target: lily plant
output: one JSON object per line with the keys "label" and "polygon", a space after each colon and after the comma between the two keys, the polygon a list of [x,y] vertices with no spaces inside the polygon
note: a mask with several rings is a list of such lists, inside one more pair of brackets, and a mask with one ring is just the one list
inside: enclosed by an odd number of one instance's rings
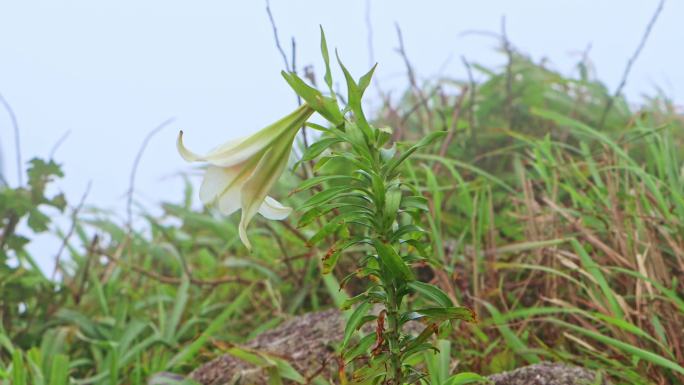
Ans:
{"label": "lily plant", "polygon": [[[178,138],[178,149],[185,160],[209,163],[200,192],[200,199],[207,204],[216,203],[220,211],[229,214],[241,208],[240,237],[249,248],[245,227],[257,212],[268,218],[283,219],[292,211],[267,195],[286,167],[294,138],[300,128],[305,125],[321,132],[316,142],[304,151],[301,161],[315,163],[313,169],[317,175],[303,181],[296,192],[314,191],[299,207],[299,227],[314,227],[308,242],[312,248],[329,241],[321,263],[323,273],[332,275],[342,254],[355,255],[358,268],[341,279],[341,287],[353,278],[367,279],[367,289],[345,302],[342,307],[346,309],[354,308],[347,320],[339,361],[339,381],[343,384],[351,383],[401,385],[430,379],[412,362],[427,351],[437,349],[431,338],[443,327],[454,321],[475,321],[476,317],[472,310],[454,305],[449,296],[436,286],[418,280],[413,270],[415,265],[433,263],[429,234],[421,226],[421,220],[429,213],[428,200],[402,178],[404,163],[415,151],[441,137],[445,132],[434,132],[401,152],[391,141],[391,129],[377,128],[367,121],[362,106],[362,97],[371,80],[375,67],[356,81],[337,57],[347,85],[346,105],[341,106],[334,91],[326,39],[321,28],[321,50],[326,69],[324,79],[329,92],[324,93],[306,83],[295,73],[282,72],[284,78],[305,103],[296,111],[250,137],[226,143],[204,156],[195,155],[184,147],[181,133]],[[416,335],[406,332],[404,326],[413,320],[423,324],[423,328]],[[328,127],[306,121],[314,111],[328,121]],[[363,326],[374,322],[374,333],[362,335]],[[406,308],[409,297],[415,307]]]}

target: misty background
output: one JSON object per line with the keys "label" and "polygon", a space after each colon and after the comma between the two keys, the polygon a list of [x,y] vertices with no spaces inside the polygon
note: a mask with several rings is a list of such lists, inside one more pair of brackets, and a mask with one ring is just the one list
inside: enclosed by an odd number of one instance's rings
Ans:
{"label": "misty background", "polygon": [[[275,45],[265,1],[218,1],[120,0],[115,2],[26,0],[0,2],[0,91],[15,113],[20,130],[22,165],[35,156],[46,157],[55,149],[55,159],[62,164],[66,175],[54,188],[65,192],[71,205],[76,205],[91,181],[86,203],[116,210],[124,218],[129,179],[134,159],[149,132],[170,118],[175,119],[150,140],[141,159],[136,179],[135,201],[153,210],[159,201],[180,199],[184,181],[179,175],[193,169],[176,153],[175,140],[179,129],[185,130],[187,147],[202,153],[225,141],[257,130],[294,109],[297,101],[280,74],[285,65]],[[504,65],[497,38],[473,31],[499,33],[504,15],[508,38],[516,48],[537,60],[547,58],[547,66],[569,75],[587,48],[597,76],[613,91],[618,85],[628,60],[633,54],[659,2],[638,0],[496,1],[356,1],[272,0],[270,4],[283,47],[289,56],[292,36],[295,40],[297,69],[313,64],[316,73],[322,76],[319,48],[319,24],[325,28],[330,48],[336,47],[347,67],[358,77],[377,61],[376,79],[383,90],[399,95],[407,84],[405,64],[396,51],[398,44],[395,23],[401,27],[407,54],[421,80],[444,76],[463,79],[467,76],[460,57],[491,67]],[[684,1],[668,1],[634,67],[624,90],[631,104],[639,104],[642,93],[652,95],[660,91],[681,105],[684,88],[684,55],[682,49]],[[2,175],[11,186],[18,182],[14,131],[7,109],[0,109],[0,150],[2,154]],[[59,240],[50,234],[33,245],[38,260],[48,268]],[[67,213],[56,224],[63,228],[68,227]],[[377,95],[377,89],[370,89],[368,96]]]}

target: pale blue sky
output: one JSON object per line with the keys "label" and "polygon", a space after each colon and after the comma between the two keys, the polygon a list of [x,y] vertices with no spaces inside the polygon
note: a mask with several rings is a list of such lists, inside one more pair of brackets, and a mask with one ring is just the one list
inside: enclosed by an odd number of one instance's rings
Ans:
{"label": "pale blue sky", "polygon": [[[283,65],[274,43],[264,1],[76,0],[0,1],[0,91],[15,109],[21,128],[24,161],[35,155],[45,156],[67,130],[71,134],[57,152],[57,159],[64,164],[67,178],[58,184],[75,204],[89,181],[93,181],[88,203],[122,209],[131,165],[145,134],[167,118],[176,117],[176,121],[153,139],[144,156],[138,174],[136,199],[146,204],[180,197],[181,180],[167,177],[190,168],[177,154],[173,143],[179,128],[185,129],[188,146],[200,153],[230,138],[258,129],[295,108],[295,99],[279,73]],[[554,68],[570,73],[580,54],[591,42],[591,57],[600,78],[614,89],[656,6],[655,0],[520,0],[442,1],[374,0],[370,6],[377,77],[384,89],[402,87],[404,79],[404,65],[395,51],[397,44],[394,22],[402,26],[407,51],[421,79],[440,73],[460,78],[465,74],[459,56],[490,66],[502,64],[502,57],[495,52],[496,43],[492,38],[460,35],[471,29],[499,32],[501,17],[506,14],[508,35],[515,46],[537,58],[547,57]],[[297,39],[299,69],[310,63],[320,69],[318,24],[325,26],[329,44],[338,48],[344,61],[355,75],[366,71],[369,65],[366,20],[366,1],[271,0],[271,6],[286,48],[292,35]],[[684,92],[684,55],[682,51],[684,0],[669,0],[625,88],[631,102],[638,102],[640,93],[653,93],[655,85],[663,88],[667,94],[681,103]],[[0,111],[0,135],[6,179],[16,182],[12,129],[5,111]]]}

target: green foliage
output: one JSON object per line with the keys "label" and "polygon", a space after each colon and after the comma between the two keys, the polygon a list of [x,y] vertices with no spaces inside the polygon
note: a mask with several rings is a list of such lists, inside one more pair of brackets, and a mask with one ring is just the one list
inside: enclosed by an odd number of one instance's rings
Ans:
{"label": "green foliage", "polygon": [[35,323],[36,319],[44,318],[48,310],[43,305],[55,292],[56,286],[44,277],[27,251],[26,246],[30,240],[24,232],[22,225],[35,233],[46,232],[50,223],[50,208],[63,211],[66,205],[63,194],[58,194],[50,197],[46,196],[46,188],[54,178],[63,176],[60,167],[53,161],[46,162],[39,159],[31,159],[28,171],[28,185],[14,188],[0,187],[0,331],[16,344],[27,348],[31,346],[31,341],[42,332],[42,325]]}
{"label": "green foliage", "polygon": [[494,372],[542,360],[564,360],[602,371],[619,383],[681,383],[682,339],[676,331],[682,329],[682,294],[680,274],[684,256],[681,252],[682,183],[682,115],[665,97],[657,96],[633,113],[621,97],[617,98],[602,127],[598,127],[611,94],[580,65],[580,78],[567,78],[514,52],[504,71],[472,66],[488,78],[479,84],[440,80],[421,89],[423,95],[433,95],[426,105],[412,89],[396,105],[387,105],[376,123],[399,126],[397,138],[422,138],[427,127],[449,128],[453,134],[449,145],[432,148],[432,153],[413,156],[427,165],[412,168],[413,183],[426,181],[430,196],[432,240],[442,265],[436,274],[459,277],[451,284],[458,303],[473,304],[483,321],[470,329],[467,338],[453,336],[457,350],[468,357],[461,368],[481,373]]}
{"label": "green foliage", "polygon": [[[174,373],[183,374],[220,355],[229,354],[267,370],[273,384],[303,380],[288,360],[242,346],[244,342],[293,315],[338,306],[350,310],[340,353],[344,376],[311,379],[314,383],[382,381],[393,364],[390,353],[399,351],[402,374],[407,381],[436,384],[485,383],[480,376],[543,360],[569,362],[593,369],[617,384],[681,383],[684,379],[684,293],[681,280],[684,263],[683,115],[661,94],[632,109],[620,96],[599,127],[610,92],[592,76],[587,63],[579,63],[577,76],[562,75],[514,51],[506,68],[490,69],[472,64],[482,83],[440,79],[408,91],[398,100],[387,99],[382,111],[365,115],[361,101],[373,71],[357,80],[345,68],[347,98],[334,94],[327,43],[322,39],[326,93],[308,85],[295,74],[283,74],[290,85],[331,124],[306,124],[319,134],[297,164],[308,173],[287,175],[281,194],[292,189],[291,204],[301,210],[291,221],[260,223],[249,232],[255,251],[248,255],[240,245],[235,218],[222,218],[209,209],[194,210],[191,183],[180,201],[160,203],[161,213],[140,212],[144,226],[130,230],[116,214],[87,206],[77,214],[73,235],[54,229],[50,219],[68,206],[50,181],[63,175],[54,161],[31,160],[27,186],[0,188],[0,384],[161,384]],[[31,255],[26,245],[43,232],[57,234],[66,244],[56,280],[47,278],[34,261],[57,255]],[[469,307],[478,312],[479,323],[447,322],[451,318],[473,320]],[[399,325],[419,325],[413,334]]]}
{"label": "green foliage", "polygon": [[[282,261],[272,259],[265,263],[260,255],[241,258],[218,258],[238,250],[237,227],[209,214],[193,211],[188,198],[182,204],[163,204],[164,214],[159,216],[143,213],[148,222],[148,231],[131,231],[108,213],[91,208],[77,216],[73,235],[63,234],[69,257],[61,260],[58,281],[47,279],[25,247],[14,248],[8,243],[4,244],[0,280],[3,325],[0,329],[0,384],[144,384],[161,372],[186,372],[205,361],[212,347],[228,343],[240,343],[253,328],[250,322],[255,321],[267,326],[274,324],[271,314],[289,306],[294,312],[302,303],[283,303],[280,294],[304,289],[283,281],[277,272],[282,270]],[[21,235],[16,231],[37,211],[48,219],[51,215],[42,211],[50,205],[63,211],[66,205],[60,195],[50,199],[43,195],[51,177],[62,175],[55,163],[32,160],[27,187],[0,190],[5,207],[3,240],[21,236],[26,242],[45,227],[27,227]],[[293,377],[290,366],[279,362],[276,368]],[[246,312],[261,313],[247,321],[238,315]],[[302,269],[302,261],[293,261],[292,269]],[[256,290],[260,287],[271,287],[270,291]],[[193,193],[188,184],[187,197]],[[17,195],[27,200],[16,200]]]}
{"label": "green foliage", "polygon": [[[355,354],[346,354],[345,367],[352,368],[353,383],[378,383],[401,384],[414,382],[425,376],[417,367],[410,364],[407,359],[428,349],[435,349],[428,341],[442,323],[454,320],[475,321],[473,310],[455,306],[444,292],[434,285],[417,281],[412,266],[431,262],[419,251],[428,248],[430,243],[420,225],[420,219],[427,210],[412,203],[421,199],[415,193],[416,187],[405,184],[401,167],[415,151],[430,144],[445,133],[433,132],[398,155],[390,150],[389,135],[368,123],[362,107],[362,96],[369,84],[375,67],[356,81],[337,56],[338,62],[344,74],[347,85],[347,106],[340,110],[334,97],[327,97],[298,81],[295,74],[284,74],[293,88],[304,100],[330,100],[327,104],[319,103],[313,107],[331,122],[331,129],[324,129],[322,137],[304,152],[301,159],[308,161],[320,158],[324,165],[315,168],[320,175],[300,185],[299,191],[316,187],[322,190],[308,198],[300,208],[304,221],[300,226],[311,224],[309,218],[328,219],[308,240],[308,245],[315,246],[329,238],[331,245],[323,260],[323,273],[332,273],[341,256],[351,246],[360,245],[363,251],[357,270],[349,275],[367,279],[370,283],[362,293],[354,297],[353,302],[356,306],[347,323],[342,343],[343,355],[351,349]],[[412,310],[405,308],[405,298],[413,292],[430,300],[438,299],[437,307]],[[368,339],[362,339],[354,346],[350,345],[352,335],[369,323],[376,323],[376,345],[371,347]],[[405,323],[419,319],[427,325],[417,337],[404,332]],[[322,48],[328,81],[329,74],[327,45],[322,33]],[[373,304],[380,304],[380,313],[372,312]],[[338,118],[345,112],[350,112],[341,122]],[[355,167],[339,167],[347,163]],[[321,158],[324,150],[330,151]]]}

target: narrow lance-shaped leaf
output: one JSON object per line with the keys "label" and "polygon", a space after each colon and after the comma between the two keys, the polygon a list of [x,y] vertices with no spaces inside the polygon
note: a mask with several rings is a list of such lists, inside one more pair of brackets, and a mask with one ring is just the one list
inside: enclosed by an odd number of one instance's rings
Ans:
{"label": "narrow lance-shaped leaf", "polygon": [[477,383],[481,383],[485,384],[491,382],[487,378],[480,375],[476,373],[470,372],[462,372],[449,377],[443,385],[461,385]]}
{"label": "narrow lance-shaped leaf", "polygon": [[369,334],[364,336],[354,348],[347,351],[343,353],[343,357],[346,362],[349,362],[361,355],[366,354],[377,338],[375,334]]}
{"label": "narrow lance-shaped leaf", "polygon": [[342,139],[338,138],[324,138],[312,144],[307,148],[302,157],[302,161],[308,161],[314,159],[331,146],[342,141]]}
{"label": "narrow lance-shaped leaf", "polygon": [[[366,213],[360,210],[349,211],[343,212],[333,218],[327,223],[306,242],[311,246],[315,245],[329,235],[335,232],[340,227],[349,222],[355,222],[353,223],[363,222],[368,220]],[[348,239],[344,241],[354,243],[357,241]]]}
{"label": "narrow lance-shaped leaf", "polygon": [[425,308],[416,310],[412,312],[406,313],[406,321],[426,318],[435,322],[439,322],[449,320],[461,320],[469,322],[477,322],[477,317],[475,313],[472,309],[465,307],[435,307],[433,308]]}
{"label": "narrow lance-shaped leaf", "polygon": [[343,193],[349,191],[353,189],[353,186],[341,186],[328,189],[316,194],[311,197],[302,205],[298,209],[303,211],[316,206],[320,205],[329,201],[336,198]]}
{"label": "narrow lance-shaped leaf", "polygon": [[26,366],[23,360],[21,350],[15,349],[12,355],[12,376],[13,384],[20,385],[27,385],[27,375]]}
{"label": "narrow lance-shaped leaf", "polygon": [[328,87],[330,91],[332,97],[334,98],[335,92],[334,92],[332,79],[330,67],[330,62],[329,53],[326,40],[324,31],[321,25],[320,27],[321,43],[321,53],[323,57],[325,65],[325,69],[324,80]]}
{"label": "narrow lance-shaped leaf", "polygon": [[391,226],[396,218],[399,208],[401,200],[402,194],[400,188],[396,187],[388,190],[385,197],[385,206],[384,210],[386,217],[382,219],[386,220],[386,226]]}
{"label": "narrow lance-shaped leaf", "polygon": [[679,364],[657,354],[622,341],[596,332],[589,329],[568,323],[560,320],[552,319],[548,319],[549,322],[555,323],[574,331],[585,335],[596,340],[639,358],[639,359],[651,362],[662,367],[667,368],[684,376],[684,367]]}
{"label": "narrow lance-shaped leaf", "polygon": [[403,209],[416,209],[422,211],[429,211],[429,208],[427,199],[421,196],[403,196],[402,198],[400,207]]}
{"label": "narrow lance-shaped leaf", "polygon": [[357,330],[361,325],[364,318],[367,314],[369,309],[371,308],[371,304],[368,302],[364,302],[356,308],[347,321],[345,328],[344,337],[341,345],[345,348],[355,330]]}
{"label": "narrow lance-shaped leaf", "polygon": [[448,308],[454,306],[451,300],[446,293],[437,287],[433,285],[418,281],[414,281],[409,283],[408,282],[408,286],[422,296],[443,307]]}
{"label": "narrow lance-shaped leaf", "polygon": [[378,239],[373,241],[374,246],[383,265],[388,269],[392,276],[407,281],[413,280],[413,274],[406,263],[404,261],[398,254],[391,245],[386,244]]}
{"label": "narrow lance-shaped leaf", "polygon": [[598,265],[589,255],[578,241],[572,238],[570,242],[582,261],[582,262],[586,269],[595,279],[608,301],[608,303],[614,316],[618,318],[623,318],[624,314],[613,291]]}
{"label": "narrow lance-shaped leaf", "polygon": [[336,52],[337,59],[341,69],[342,69],[347,84],[348,92],[348,104],[354,115],[357,121],[357,124],[368,140],[372,139],[372,136],[370,128],[362,108],[361,102],[362,92],[350,73],[344,65],[341,60],[338,53]]}
{"label": "narrow lance-shaped leaf", "polygon": [[437,323],[431,323],[423,329],[423,331],[414,339],[409,341],[404,350],[407,351],[414,347],[422,344],[427,341],[429,337],[430,337],[437,332],[439,328]]}
{"label": "narrow lance-shaped leaf", "polygon": [[292,194],[307,190],[319,184],[329,181],[336,181],[346,183],[349,181],[354,179],[353,177],[345,175],[321,175],[304,180],[296,189],[292,191],[291,195]]}
{"label": "narrow lance-shaped leaf", "polygon": [[52,367],[50,372],[50,376],[49,385],[68,385],[69,381],[69,356],[62,354],[58,354],[54,356],[52,363]]}
{"label": "narrow lance-shaped leaf", "polygon": [[357,237],[350,240],[340,240],[333,245],[327,252],[323,259],[323,265],[322,274],[329,274],[335,267],[342,253],[348,248],[353,245],[364,241],[365,238]]}
{"label": "narrow lance-shaped leaf", "polygon": [[378,64],[376,63],[368,72],[359,79],[358,85],[360,96],[361,98],[370,84],[370,83],[375,70]]}
{"label": "narrow lance-shaped leaf", "polygon": [[417,143],[401,154],[398,158],[394,158],[392,161],[387,164],[385,172],[386,175],[391,175],[398,166],[412,154],[416,151],[422,147],[429,145],[433,141],[445,135],[447,131],[437,131],[429,134],[422,139]]}
{"label": "narrow lance-shaped leaf", "polygon": [[533,364],[540,362],[539,356],[530,351],[529,347],[514,333],[503,318],[500,312],[492,305],[487,302],[483,302],[492,317],[505,341],[508,347],[512,349],[517,354],[523,357],[528,363]]}
{"label": "narrow lance-shaped leaf", "polygon": [[295,73],[282,71],[281,74],[295,92],[306,102],[309,107],[313,109],[326,119],[336,126],[340,125],[344,122],[344,118],[335,99],[324,96],[321,92],[307,84]]}

